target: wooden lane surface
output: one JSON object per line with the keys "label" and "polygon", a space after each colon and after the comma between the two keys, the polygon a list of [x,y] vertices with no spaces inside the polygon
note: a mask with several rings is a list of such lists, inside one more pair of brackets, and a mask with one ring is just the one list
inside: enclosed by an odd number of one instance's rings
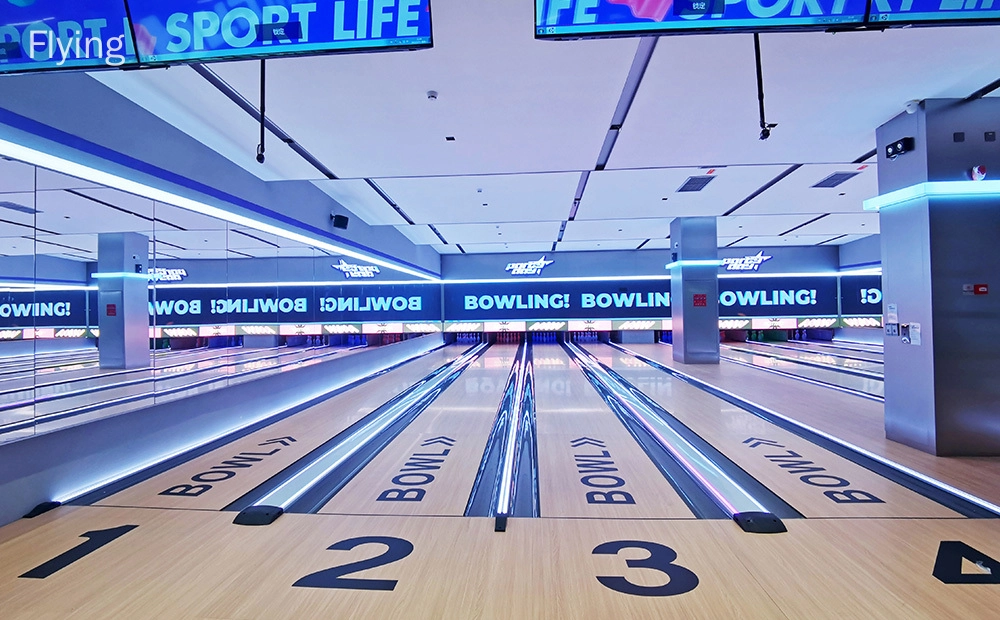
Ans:
{"label": "wooden lane surface", "polygon": [[533,346],[538,457],[540,513],[544,517],[659,518],[693,518],[693,514],[674,489],[560,346],[555,344]]}
{"label": "wooden lane surface", "polygon": [[[882,346],[876,349],[870,348],[860,348],[849,345],[806,344],[793,341],[770,343],[764,343],[749,341],[744,344],[752,344],[765,347],[771,344],[781,347],[777,350],[818,354],[821,355],[840,356],[876,362],[882,362],[884,358]],[[735,343],[742,345],[743,343]]]}
{"label": "wooden lane surface", "polygon": [[346,486],[321,509],[320,513],[462,516],[465,510],[518,347],[514,345],[493,345]]}
{"label": "wooden lane surface", "polygon": [[[214,619],[315,618],[728,618],[992,618],[1000,604],[1000,584],[949,584],[933,576],[942,541],[956,541],[986,556],[986,562],[1000,558],[1000,522],[987,520],[851,519],[789,521],[786,535],[747,535],[729,521],[710,520],[514,519],[504,534],[493,533],[492,519],[287,514],[268,527],[233,526],[228,515],[214,512],[84,507],[58,509],[15,537],[0,538],[0,604],[5,620],[39,619],[176,618]],[[18,578],[84,542],[83,532],[97,533],[126,525],[138,526],[42,579]],[[367,570],[345,565],[376,557],[382,558]],[[388,580],[390,589],[372,590],[372,580]],[[336,582],[336,577],[366,581]]]}
{"label": "wooden lane surface", "polygon": [[752,414],[673,377],[607,345],[593,344],[584,347],[590,351],[599,352],[602,359],[610,359],[612,368],[692,430],[807,517],[932,517],[961,518],[959,514],[894,482],[776,426]]}
{"label": "wooden lane surface", "polygon": [[1000,504],[1000,457],[938,457],[887,439],[884,430],[884,409],[881,403],[734,364],[704,365],[687,365],[673,362],[670,345],[653,344],[649,345],[626,345],[629,349],[786,416],[996,504]]}
{"label": "wooden lane surface", "polygon": [[884,351],[884,344],[874,343],[864,343],[849,341],[833,341],[829,342],[817,341],[811,341],[807,342],[799,341],[788,341],[787,344],[805,349],[821,350],[828,349],[834,351],[857,352],[873,353],[878,355],[882,355]]}
{"label": "wooden lane surface", "polygon": [[883,373],[882,355],[844,351],[805,349],[801,347],[788,346],[784,343],[764,343],[749,341],[747,342],[725,342],[721,346],[756,351],[763,353],[831,366],[879,373]]}
{"label": "wooden lane surface", "polygon": [[846,388],[872,395],[884,396],[884,382],[879,379],[873,379],[847,374],[831,369],[818,368],[804,365],[768,356],[742,352],[722,347],[721,352],[724,364],[727,358],[741,361],[761,368],[778,370],[799,377],[811,379],[832,385]]}
{"label": "wooden lane surface", "polygon": [[414,360],[386,374],[255,432],[104,499],[99,504],[109,506],[156,507],[220,510],[334,436],[437,368],[461,354],[465,347],[447,347]]}

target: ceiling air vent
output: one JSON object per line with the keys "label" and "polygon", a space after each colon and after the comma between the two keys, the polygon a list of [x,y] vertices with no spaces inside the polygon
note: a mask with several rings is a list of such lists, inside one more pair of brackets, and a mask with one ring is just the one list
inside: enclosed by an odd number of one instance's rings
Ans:
{"label": "ceiling air vent", "polygon": [[712,176],[704,175],[702,176],[693,176],[688,178],[676,192],[697,192],[702,190],[716,177]]}
{"label": "ceiling air vent", "polygon": [[858,172],[837,172],[830,175],[812,186],[814,188],[833,188],[858,175]]}

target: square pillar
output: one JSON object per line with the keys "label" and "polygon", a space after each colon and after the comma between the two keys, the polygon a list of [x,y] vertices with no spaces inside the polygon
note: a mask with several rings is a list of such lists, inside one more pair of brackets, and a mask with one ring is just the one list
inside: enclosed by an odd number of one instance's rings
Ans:
{"label": "square pillar", "polygon": [[101,368],[122,369],[144,368],[150,366],[148,291],[148,279],[145,266],[148,261],[148,236],[137,233],[100,233],[98,240],[98,293],[99,359]]}
{"label": "square pillar", "polygon": [[691,217],[687,218],[675,218],[671,223],[672,259],[670,269],[673,342],[672,355],[675,361],[687,364],[718,364],[720,359],[717,226],[715,217]]}

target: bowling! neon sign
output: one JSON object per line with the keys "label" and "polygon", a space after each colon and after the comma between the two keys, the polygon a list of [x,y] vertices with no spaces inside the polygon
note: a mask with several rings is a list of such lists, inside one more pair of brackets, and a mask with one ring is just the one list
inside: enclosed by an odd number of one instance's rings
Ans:
{"label": "bowling! neon sign", "polygon": [[554,260],[546,260],[544,254],[540,259],[533,261],[514,263],[509,263],[506,267],[505,271],[509,272],[512,276],[527,276],[540,275],[545,267],[554,263]]}

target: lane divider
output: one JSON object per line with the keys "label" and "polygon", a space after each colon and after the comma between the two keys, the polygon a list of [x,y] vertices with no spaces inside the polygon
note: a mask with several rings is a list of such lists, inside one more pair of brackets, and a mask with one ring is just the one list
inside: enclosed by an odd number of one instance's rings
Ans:
{"label": "lane divider", "polygon": [[1000,518],[1000,507],[981,498],[827,433],[739,396],[733,393],[663,364],[615,343],[608,345],[765,420],[907,488],[967,517],[974,518]]}
{"label": "lane divider", "polygon": [[310,512],[317,510],[342,487],[414,418],[422,411],[476,359],[490,345],[482,342],[397,396],[272,479],[231,504],[226,510],[240,510],[233,522],[239,525],[269,525],[287,511]]}
{"label": "lane divider", "polygon": [[524,342],[519,348],[506,384],[495,422],[488,441],[464,515],[494,517],[494,532],[506,532],[509,517],[540,517],[537,445],[534,398],[534,381],[531,343]]}
{"label": "lane divider", "polygon": [[657,414],[645,399],[641,398],[587,352],[573,343],[564,343],[565,347],[595,383],[595,388],[599,383],[620,405],[620,410],[634,423],[655,439],[656,443],[668,452],[685,473],[696,482],[699,489],[710,498],[726,517],[730,518],[746,532],[759,533],[779,533],[787,531],[782,521],[766,507],[764,503],[735,481],[727,472]]}

